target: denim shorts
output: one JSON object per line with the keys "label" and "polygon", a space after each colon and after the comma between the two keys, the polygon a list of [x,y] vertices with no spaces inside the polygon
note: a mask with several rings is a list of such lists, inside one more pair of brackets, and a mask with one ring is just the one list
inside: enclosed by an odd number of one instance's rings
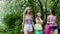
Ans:
{"label": "denim shorts", "polygon": [[24,24],[24,30],[28,30],[26,31],[31,32],[33,31],[32,24]]}
{"label": "denim shorts", "polygon": [[50,26],[51,31],[58,30],[58,26]]}

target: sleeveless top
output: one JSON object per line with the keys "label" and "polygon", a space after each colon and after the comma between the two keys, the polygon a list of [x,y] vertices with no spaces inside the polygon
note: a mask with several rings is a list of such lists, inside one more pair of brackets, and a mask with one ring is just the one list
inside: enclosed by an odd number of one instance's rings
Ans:
{"label": "sleeveless top", "polygon": [[48,22],[52,22],[49,24],[56,25],[56,17],[54,16],[48,16],[47,19]]}
{"label": "sleeveless top", "polygon": [[25,17],[25,24],[32,24],[32,18],[28,17]]}

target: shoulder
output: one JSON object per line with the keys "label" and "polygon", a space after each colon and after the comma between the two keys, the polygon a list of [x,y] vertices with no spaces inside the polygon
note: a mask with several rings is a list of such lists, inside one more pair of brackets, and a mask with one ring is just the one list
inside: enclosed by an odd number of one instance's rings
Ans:
{"label": "shoulder", "polygon": [[55,15],[54,17],[56,17]]}
{"label": "shoulder", "polygon": [[57,17],[55,16],[54,16],[55,18]]}
{"label": "shoulder", "polygon": [[51,17],[49,16],[51,15],[47,16],[47,18]]}
{"label": "shoulder", "polygon": [[23,15],[24,18],[26,15]]}
{"label": "shoulder", "polygon": [[40,19],[42,22],[44,21],[40,18]]}
{"label": "shoulder", "polygon": [[37,20],[37,16],[35,19]]}

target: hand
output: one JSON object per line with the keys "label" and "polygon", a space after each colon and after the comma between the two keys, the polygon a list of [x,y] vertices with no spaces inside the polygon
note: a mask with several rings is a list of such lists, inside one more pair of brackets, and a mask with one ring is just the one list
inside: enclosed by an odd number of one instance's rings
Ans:
{"label": "hand", "polygon": [[21,24],[24,25],[24,23]]}
{"label": "hand", "polygon": [[24,23],[22,23],[22,29],[24,27]]}
{"label": "hand", "polygon": [[38,20],[40,20],[40,17],[37,17]]}

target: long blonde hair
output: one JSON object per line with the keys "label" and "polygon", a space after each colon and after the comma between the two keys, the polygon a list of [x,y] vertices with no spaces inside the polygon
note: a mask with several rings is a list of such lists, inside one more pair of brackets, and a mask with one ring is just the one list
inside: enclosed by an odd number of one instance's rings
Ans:
{"label": "long blonde hair", "polygon": [[[26,7],[23,13],[24,16],[27,12],[27,10],[31,7]],[[30,13],[31,15],[31,12]]]}

